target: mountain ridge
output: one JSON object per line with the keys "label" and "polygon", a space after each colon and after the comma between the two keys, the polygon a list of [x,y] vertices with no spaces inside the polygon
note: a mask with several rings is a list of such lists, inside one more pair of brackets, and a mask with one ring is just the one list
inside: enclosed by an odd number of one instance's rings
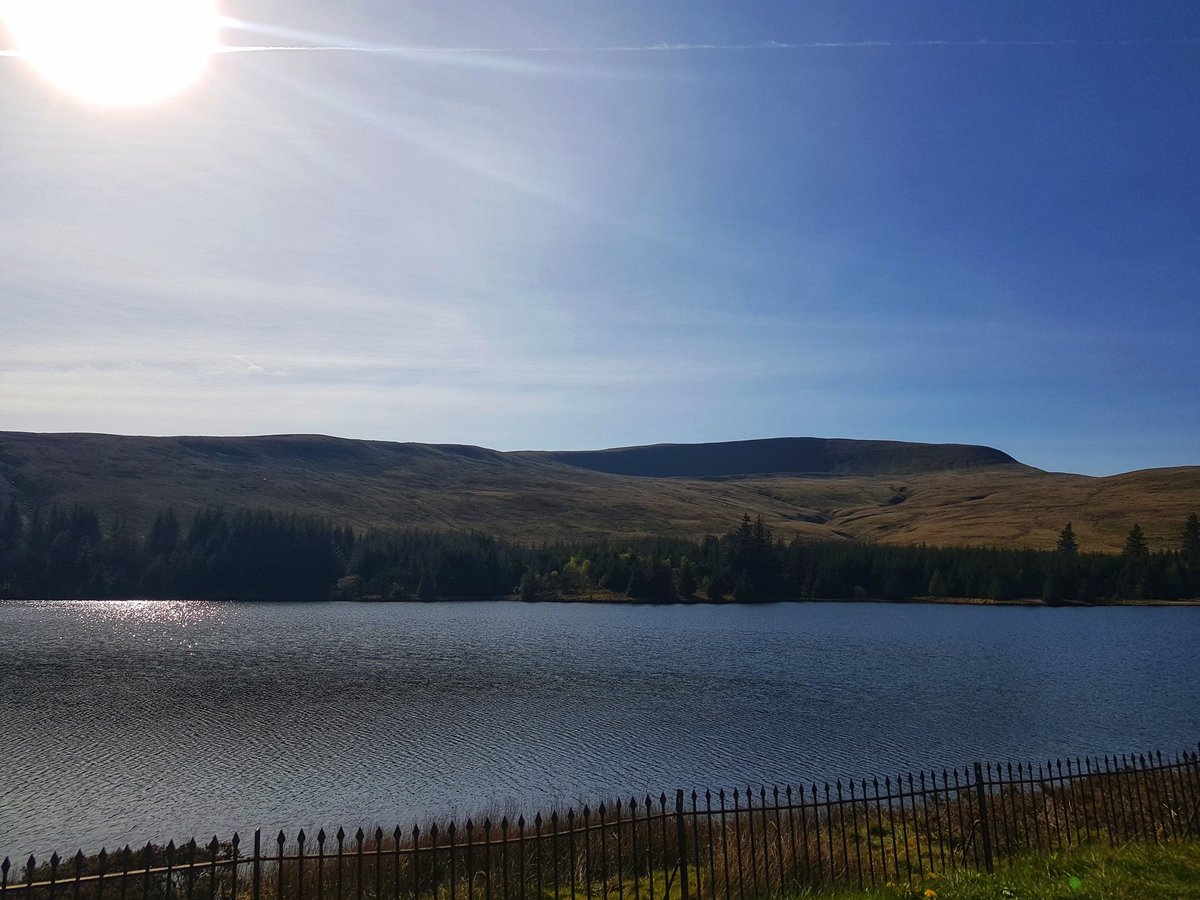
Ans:
{"label": "mountain ridge", "polygon": [[523,451],[523,455],[543,458],[596,471],[643,477],[720,477],[780,474],[905,474],[989,465],[1023,465],[1009,455],[992,447],[956,443],[942,444],[898,441],[808,437],[784,437],[735,441],[696,443],[665,443],[587,451]]}
{"label": "mountain ridge", "polygon": [[1200,507],[1200,468],[1153,469],[1104,477],[1043,472],[996,449],[978,446],[814,438],[780,438],[704,444],[672,444],[593,451],[499,451],[471,445],[407,443],[306,435],[140,437],[83,433],[0,432],[0,504],[15,498],[22,509],[79,504],[143,530],[166,507],[186,516],[203,507],[250,508],[317,516],[361,528],[474,529],[523,540],[618,538],[622,535],[701,535],[726,531],[745,514],[760,516],[783,537],[910,543],[1047,547],[1067,521],[1072,521],[1084,549],[1119,550],[1131,524],[1140,523],[1154,546],[1174,546],[1184,517]]}

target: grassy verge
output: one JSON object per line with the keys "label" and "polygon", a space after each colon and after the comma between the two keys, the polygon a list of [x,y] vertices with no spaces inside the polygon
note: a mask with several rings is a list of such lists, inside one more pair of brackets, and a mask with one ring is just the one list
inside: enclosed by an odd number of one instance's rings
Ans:
{"label": "grassy verge", "polygon": [[1010,865],[1001,862],[995,874],[960,872],[940,876],[936,873],[917,882],[865,891],[814,889],[794,896],[816,900],[935,900],[1053,900],[1076,897],[1080,900],[1197,900],[1200,896],[1200,842],[1157,846],[1134,844],[1118,848],[1094,845],[1057,853],[1018,858]]}

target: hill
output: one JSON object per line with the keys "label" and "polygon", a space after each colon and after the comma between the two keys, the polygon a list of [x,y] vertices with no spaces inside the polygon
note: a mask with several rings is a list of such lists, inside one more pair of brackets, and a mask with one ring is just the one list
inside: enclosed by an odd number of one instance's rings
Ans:
{"label": "hill", "polygon": [[82,504],[143,530],[158,510],[171,506],[181,516],[211,505],[313,514],[366,529],[402,527],[472,529],[528,540],[664,534],[695,536],[727,530],[745,514],[758,515],[779,532],[818,539],[856,538],[883,542],[1048,547],[1065,521],[1072,521],[1084,549],[1119,549],[1131,523],[1140,522],[1154,546],[1174,546],[1187,513],[1200,509],[1200,467],[1150,470],[1103,478],[1042,472],[988,447],[796,438],[689,445],[661,445],[586,452],[501,452],[478,447],[352,440],[312,435],[244,437],[133,437],[93,434],[41,434],[0,432],[0,501],[15,497],[23,507]]}
{"label": "hill", "polygon": [[606,473],[647,477],[723,477],[768,474],[829,474],[852,475],[909,474],[1001,465],[1020,465],[1011,456],[992,448],[969,445],[811,438],[778,438],[772,439],[696,444],[663,444],[592,451],[526,453],[521,455]]}

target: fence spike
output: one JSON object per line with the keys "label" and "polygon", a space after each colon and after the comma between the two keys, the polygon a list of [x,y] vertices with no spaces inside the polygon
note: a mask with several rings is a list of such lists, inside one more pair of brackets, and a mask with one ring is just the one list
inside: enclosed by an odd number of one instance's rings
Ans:
{"label": "fence spike", "polygon": [[236,851],[240,843],[240,839],[239,834],[235,832],[231,840],[231,844],[236,853]]}
{"label": "fence spike", "polygon": [[285,834],[283,830],[281,829],[278,834],[276,840],[277,844],[282,848],[286,841]]}
{"label": "fence spike", "polygon": [[325,831],[322,827],[319,831],[317,836],[318,846],[323,847],[327,839]]}
{"label": "fence spike", "polygon": [[384,835],[383,831],[381,826],[377,826],[375,834],[376,845],[377,849],[381,845]]}
{"label": "fence spike", "polygon": [[304,844],[305,840],[305,833],[302,828],[297,835],[297,841],[298,845],[302,848]]}
{"label": "fence spike", "polygon": [[361,826],[357,830],[355,836],[356,841],[361,844],[365,837],[365,834]]}

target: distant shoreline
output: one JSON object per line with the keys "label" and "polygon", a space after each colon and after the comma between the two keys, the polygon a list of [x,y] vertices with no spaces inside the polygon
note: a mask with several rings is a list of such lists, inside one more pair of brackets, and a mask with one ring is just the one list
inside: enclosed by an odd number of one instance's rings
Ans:
{"label": "distant shoreline", "polygon": [[[1073,601],[1050,603],[1034,598],[1003,600],[983,598],[952,598],[918,597],[893,600],[878,598],[782,598],[774,600],[742,602],[731,600],[711,600],[703,598],[681,599],[669,602],[638,600],[627,597],[571,596],[522,601],[516,596],[499,598],[531,603],[555,602],[642,605],[702,605],[725,606],[755,606],[773,603],[830,603],[863,604],[989,606],[1041,607],[1050,608],[1094,608],[1110,606],[1141,607],[1200,607],[1200,598],[1174,600],[1154,599],[1123,599],[1092,603]],[[362,602],[406,602],[407,601],[380,601]],[[455,602],[450,597],[444,602]]]}
{"label": "distant shoreline", "polygon": [[891,600],[876,598],[783,598],[759,601],[712,600],[705,598],[678,599],[671,601],[640,600],[621,595],[593,594],[524,599],[514,594],[495,597],[442,597],[432,600],[422,600],[414,598],[391,599],[380,597],[365,597],[355,600],[337,600],[237,599],[217,597],[76,597],[42,598],[0,597],[0,602],[210,602],[249,604],[297,602],[316,605],[338,602],[366,604],[426,604],[474,602],[520,602],[532,605],[551,603],[644,606],[738,606],[749,607],[783,603],[823,603],[901,605],[939,605],[1050,608],[1155,607],[1200,607],[1200,598],[1171,600],[1159,599],[1123,599],[1092,603],[1073,601],[1050,603],[1034,598],[1003,600],[976,598],[920,597]]}

